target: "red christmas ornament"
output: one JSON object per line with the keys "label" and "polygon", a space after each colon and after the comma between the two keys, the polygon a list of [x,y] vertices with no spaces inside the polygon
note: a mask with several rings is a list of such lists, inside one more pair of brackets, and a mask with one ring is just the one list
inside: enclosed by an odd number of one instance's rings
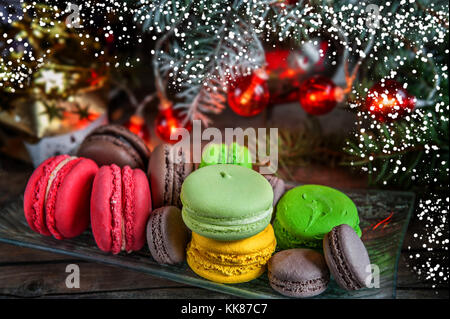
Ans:
{"label": "red christmas ornament", "polygon": [[228,95],[228,103],[230,107],[236,114],[247,117],[258,115],[267,105],[270,97],[269,90],[266,80],[267,80],[267,74],[262,70],[258,70],[250,75],[236,79],[232,86],[229,88]]}
{"label": "red christmas ornament", "polygon": [[190,121],[187,121],[183,126],[186,116],[180,114],[180,110],[175,110],[170,107],[161,109],[155,120],[155,124],[156,132],[159,137],[166,142],[174,144],[181,140],[182,137],[179,135],[177,139],[171,140],[171,134],[175,132],[179,128],[184,128],[191,132],[192,128],[192,125]]}
{"label": "red christmas ornament", "polygon": [[333,41],[323,37],[316,37],[299,47],[279,48],[266,52],[265,55],[267,65],[266,70],[269,76],[268,83],[270,94],[270,104],[280,104],[298,101],[299,97],[299,87],[302,82],[314,75],[320,75],[330,77],[335,73],[337,64],[336,56],[331,53],[340,51]]}
{"label": "red christmas ornament", "polygon": [[301,106],[308,114],[315,115],[323,115],[333,110],[341,96],[342,89],[338,87],[329,79],[323,76],[314,76],[301,83],[299,90],[299,99]]}
{"label": "red christmas ornament", "polygon": [[124,125],[128,130],[142,138],[147,145],[150,145],[150,136],[149,131],[144,118],[136,114],[135,114],[130,117],[130,118]]}
{"label": "red christmas ornament", "polygon": [[298,4],[296,3],[300,0],[279,0],[275,2],[274,3],[275,6],[288,5],[293,5]]}
{"label": "red christmas ornament", "polygon": [[392,80],[388,80],[384,82],[379,82],[368,91],[365,103],[366,108],[372,115],[376,119],[381,122],[397,120],[409,113],[414,109],[416,102],[416,98],[408,93],[399,82]]}

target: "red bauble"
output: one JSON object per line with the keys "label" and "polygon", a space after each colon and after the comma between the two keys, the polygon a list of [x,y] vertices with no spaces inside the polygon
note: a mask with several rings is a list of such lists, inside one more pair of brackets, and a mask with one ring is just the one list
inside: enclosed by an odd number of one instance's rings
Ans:
{"label": "red bauble", "polygon": [[147,145],[150,145],[150,134],[144,118],[138,115],[134,114],[130,118],[124,125],[126,128],[138,136],[142,138]]}
{"label": "red bauble", "polygon": [[327,113],[334,109],[337,103],[337,95],[339,88],[329,79],[323,76],[314,76],[302,82],[299,88],[299,99],[301,106],[308,114],[315,115],[322,115]]}
{"label": "red bauble", "polygon": [[409,113],[415,108],[416,98],[408,93],[399,82],[392,80],[388,80],[384,82],[379,82],[369,90],[366,98],[365,105],[366,109],[372,114],[374,118],[381,122],[397,120]]}
{"label": "red bauble", "polygon": [[275,2],[274,3],[275,6],[286,5],[296,5],[299,0],[279,0]]}
{"label": "red bauble", "polygon": [[247,117],[254,116],[260,113],[267,106],[270,97],[269,90],[267,83],[267,77],[264,71],[257,71],[250,75],[236,79],[228,91],[228,103],[230,107],[236,114]]}
{"label": "red bauble", "polygon": [[174,144],[181,140],[182,137],[180,136],[176,139],[171,140],[171,134],[175,132],[179,128],[184,128],[191,132],[192,128],[192,125],[190,121],[188,121],[183,125],[187,116],[180,114],[180,110],[175,110],[169,107],[164,109],[160,111],[155,120],[155,126],[157,135],[163,140],[168,143]]}
{"label": "red bauble", "polygon": [[281,49],[277,49],[265,52],[266,64],[266,70],[269,76],[268,84],[270,92],[270,104],[280,104],[298,101],[299,95],[299,86],[303,81],[313,75],[331,76],[334,72],[335,68],[332,64],[333,56],[330,52],[333,48],[326,39],[316,38],[297,48]]}

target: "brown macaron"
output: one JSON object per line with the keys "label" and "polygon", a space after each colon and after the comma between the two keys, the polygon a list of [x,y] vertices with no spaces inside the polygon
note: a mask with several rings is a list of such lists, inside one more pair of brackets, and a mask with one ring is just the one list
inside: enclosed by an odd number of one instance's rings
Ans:
{"label": "brown macaron", "polygon": [[272,187],[274,195],[273,201],[273,205],[274,209],[272,214],[271,223],[274,219],[276,214],[276,206],[279,200],[285,192],[285,184],[284,180],[273,175],[264,175],[264,176],[268,181]]}
{"label": "brown macaron", "polygon": [[139,168],[145,171],[148,164],[148,160],[150,155],[150,151],[142,139],[124,127],[119,125],[110,124],[98,127],[89,134],[78,149],[77,156],[89,158],[95,161],[99,166],[115,164],[121,168],[127,165],[131,168]]}
{"label": "brown macaron", "polygon": [[369,255],[362,241],[351,226],[343,224],[333,228],[328,234],[324,236],[323,243],[323,248],[326,262],[333,277],[339,286],[347,290],[358,290],[367,287],[366,281],[370,282],[372,278]]}
{"label": "brown macaron", "polygon": [[175,206],[181,208],[182,204],[180,198],[181,187],[185,178],[193,171],[194,166],[189,155],[185,152],[181,146],[168,144],[164,143],[159,145],[154,149],[150,158],[148,169],[148,176],[150,181],[152,192],[152,203],[154,208],[158,208],[164,206]]}
{"label": "brown macaron", "polygon": [[148,247],[153,258],[160,264],[176,264],[184,261],[186,257],[186,248],[190,238],[190,231],[183,222],[180,209],[173,206],[166,206],[154,210],[150,215],[147,225],[147,239]]}
{"label": "brown macaron", "polygon": [[274,193],[273,206],[275,207],[277,203],[285,191],[285,184],[284,180],[273,175],[264,175],[264,176],[269,182],[272,187]]}
{"label": "brown macaron", "polygon": [[323,255],[316,251],[311,249],[290,249],[281,251],[272,256],[268,264],[268,272],[269,282],[272,288],[285,296],[296,297],[310,297],[315,296],[325,291],[328,285],[330,279],[330,275]]}

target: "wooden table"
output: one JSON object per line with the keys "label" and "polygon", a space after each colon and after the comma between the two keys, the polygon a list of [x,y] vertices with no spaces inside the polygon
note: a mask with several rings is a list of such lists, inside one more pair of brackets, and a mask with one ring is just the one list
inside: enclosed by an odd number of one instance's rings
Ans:
{"label": "wooden table", "polygon": [[[231,296],[199,288],[189,286],[124,269],[74,259],[70,257],[6,244],[0,244],[0,297],[8,297],[85,298],[193,298],[233,298]],[[430,253],[421,247],[415,247],[411,236],[422,227],[419,219],[412,217],[404,243],[399,266],[399,273],[397,289],[397,298],[449,298],[449,288],[444,286],[431,287],[431,283],[423,280],[411,268],[415,265],[410,260],[409,255],[420,253],[421,257],[418,263],[429,257],[440,258],[440,254],[447,254],[446,250]],[[9,199],[23,192],[28,178],[32,171],[32,167],[27,164],[16,162],[9,158],[2,156],[0,163],[0,206]],[[360,187],[361,179],[349,178],[350,173],[342,169],[334,169],[324,173],[325,168],[321,167],[306,170],[298,169],[296,176],[300,181],[316,182],[321,183],[324,175],[334,176],[331,186]],[[66,287],[65,282],[67,275],[65,271],[68,264],[77,264],[80,268],[81,280],[79,289],[70,289]]]}

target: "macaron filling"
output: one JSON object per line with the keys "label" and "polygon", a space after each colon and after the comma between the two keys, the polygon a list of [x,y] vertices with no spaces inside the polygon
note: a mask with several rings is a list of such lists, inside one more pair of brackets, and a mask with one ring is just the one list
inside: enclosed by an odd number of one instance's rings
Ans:
{"label": "macaron filling", "polygon": [[125,166],[122,170],[114,164],[110,166],[113,178],[112,179],[113,188],[110,201],[110,208],[112,215],[112,225],[111,230],[112,246],[111,250],[113,254],[117,254],[122,251],[132,252],[135,240],[134,233],[135,205],[135,188],[133,176],[133,171],[129,166]]}
{"label": "macaron filling", "polygon": [[151,235],[153,247],[154,247],[157,254],[158,260],[156,261],[166,263],[171,263],[172,261],[168,252],[167,251],[163,241],[162,217],[162,214],[159,212],[153,214],[153,220],[151,226]]}
{"label": "macaron filling", "polygon": [[186,168],[184,164],[175,164],[175,168],[173,188],[172,200],[174,205],[178,207],[182,207],[180,196],[182,183],[186,177]]}
{"label": "macaron filling", "polygon": [[342,279],[347,287],[353,290],[357,290],[363,288],[363,284],[362,286],[357,279],[353,277],[353,272],[348,268],[347,264],[344,259],[340,245],[340,241],[337,233],[337,229],[333,228],[331,232],[327,235],[328,237],[328,242],[330,243],[331,255],[336,268],[337,268],[337,272],[341,275],[341,279]]}
{"label": "macaron filling", "polygon": [[110,200],[110,209],[112,216],[111,220],[112,224],[111,231],[112,245],[111,250],[113,254],[119,253],[122,249],[123,244],[122,235],[122,228],[124,223],[122,213],[122,183],[121,170],[118,166],[113,164],[110,167],[112,175],[112,187],[113,187]]}
{"label": "macaron filling", "polygon": [[194,230],[201,235],[219,240],[226,240],[229,234],[236,234],[237,237],[246,238],[254,235],[260,232],[269,224],[273,208],[271,207],[262,213],[245,218],[240,219],[236,218],[225,219],[211,218],[195,213],[186,206],[183,206],[182,213],[182,217],[187,227]]}
{"label": "macaron filling", "polygon": [[267,219],[268,216],[271,216],[273,209],[272,205],[268,209],[261,212],[243,217],[229,218],[216,218],[194,211],[186,205],[182,207],[186,214],[188,214],[190,218],[195,220],[199,223],[202,223],[221,226],[240,226],[244,224],[253,224]]}
{"label": "macaron filling", "polygon": [[32,211],[31,218],[31,227],[36,231],[42,234],[51,235],[46,225],[45,208],[45,194],[47,187],[48,183],[48,179],[51,174],[60,161],[64,160],[64,159],[69,156],[63,155],[55,157],[55,158],[49,162],[47,162],[43,168],[43,172],[34,187],[32,203],[31,207]]}
{"label": "macaron filling", "polygon": [[57,229],[55,217],[55,208],[57,192],[62,182],[64,176],[74,167],[81,159],[76,157],[68,157],[59,163],[54,169],[49,177],[45,195],[45,210],[46,224],[48,229],[53,236],[58,239],[64,239],[64,237]]}
{"label": "macaron filling", "polygon": [[169,147],[165,147],[164,149],[165,169],[165,174],[166,172],[164,179],[165,182],[164,187],[163,202],[163,206],[171,205],[172,203],[172,199],[173,191],[175,183],[175,179],[173,178],[174,172],[175,171],[173,166],[174,166],[169,156],[170,152]]}
{"label": "macaron filling", "polygon": [[327,287],[330,278],[318,278],[302,281],[297,281],[281,280],[277,278],[273,274],[273,273],[269,271],[270,284],[279,290],[285,292],[290,292],[295,294],[302,293],[313,293],[322,290]]}
{"label": "macaron filling", "polygon": [[131,252],[132,250],[132,245],[134,242],[134,225],[133,221],[135,218],[135,200],[134,202],[135,194],[135,184],[133,178],[133,172],[131,168],[126,165],[122,170],[123,194],[123,204],[122,227],[122,245],[121,250]]}
{"label": "macaron filling", "polygon": [[69,162],[75,159],[77,157],[69,157],[58,163],[58,164],[53,170],[50,175],[48,179],[45,195],[45,201],[47,200],[48,194],[51,186],[58,173],[64,165],[65,165]]}
{"label": "macaron filling", "polygon": [[173,205],[178,207],[182,206],[179,196],[181,191],[181,186],[186,176],[186,169],[183,161],[184,157],[182,149],[180,147],[177,151],[177,153],[173,153],[174,149],[168,146],[164,148],[165,170],[166,174],[165,179],[165,187],[163,197],[163,206],[168,206]]}

